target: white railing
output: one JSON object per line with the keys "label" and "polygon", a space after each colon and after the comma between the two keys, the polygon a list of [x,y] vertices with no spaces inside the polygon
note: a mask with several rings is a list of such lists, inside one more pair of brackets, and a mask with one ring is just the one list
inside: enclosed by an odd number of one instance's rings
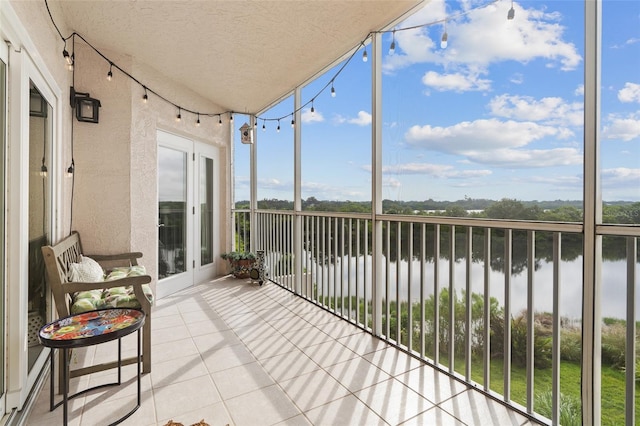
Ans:
{"label": "white railing", "polygon": [[[561,423],[560,401],[566,395],[580,395],[580,383],[563,381],[561,371],[569,362],[581,367],[582,337],[582,269],[572,267],[581,263],[583,224],[386,215],[376,215],[381,235],[376,237],[371,214],[275,211],[256,211],[256,225],[251,227],[257,248],[265,250],[272,281],[372,333],[458,379],[473,385],[535,419],[554,424]],[[625,423],[633,424],[635,420],[636,353],[635,290],[637,278],[639,227],[602,226],[597,229],[609,238],[626,237],[626,294],[620,295],[626,307],[625,384]],[[577,352],[562,348],[578,344]],[[297,238],[302,252],[294,253]],[[544,404],[551,408],[537,408]]]}

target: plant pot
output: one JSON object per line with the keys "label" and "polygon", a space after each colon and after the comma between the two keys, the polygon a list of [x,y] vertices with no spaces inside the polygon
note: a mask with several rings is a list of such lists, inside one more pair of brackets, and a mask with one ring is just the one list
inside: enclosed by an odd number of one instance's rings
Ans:
{"label": "plant pot", "polygon": [[239,260],[231,261],[232,270],[232,274],[237,278],[250,278],[250,271],[252,268],[255,261],[254,259],[243,259]]}

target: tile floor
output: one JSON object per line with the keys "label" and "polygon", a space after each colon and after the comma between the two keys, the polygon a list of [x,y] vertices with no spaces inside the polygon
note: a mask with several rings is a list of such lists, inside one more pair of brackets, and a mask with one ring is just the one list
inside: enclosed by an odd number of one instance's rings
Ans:
{"label": "tile floor", "polygon": [[[261,286],[228,276],[186,290],[158,301],[153,311],[152,372],[142,376],[142,405],[123,425],[164,425],[170,420],[190,425],[203,419],[212,426],[225,425],[526,425],[533,424],[528,419],[428,366],[272,283]],[[69,422],[73,426],[106,425],[135,406],[136,387],[135,366],[123,367],[123,385],[91,392],[70,401]],[[26,422],[29,426],[62,424],[62,407],[48,412],[49,386],[46,382]],[[101,362],[117,353],[114,341],[86,349],[72,361],[78,364]],[[115,379],[115,373],[104,372],[72,380],[72,391]],[[123,355],[135,354],[135,339],[124,342]]]}

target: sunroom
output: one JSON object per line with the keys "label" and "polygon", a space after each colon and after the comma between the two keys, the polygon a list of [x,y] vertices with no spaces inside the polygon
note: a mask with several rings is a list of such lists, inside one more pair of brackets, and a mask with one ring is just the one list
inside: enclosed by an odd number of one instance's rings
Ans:
{"label": "sunroom", "polygon": [[[79,230],[86,253],[140,251],[154,291],[153,370],[142,382],[150,396],[130,423],[166,424],[174,415],[159,395],[191,377],[197,367],[161,358],[174,346],[195,346],[194,362],[213,383],[220,406],[204,419],[212,424],[296,423],[307,424],[533,423],[554,424],[635,424],[637,409],[637,304],[640,222],[640,9],[633,1],[291,1],[43,1],[2,1],[0,14],[3,148],[3,246],[1,407],[7,424],[47,424],[60,419],[59,412],[41,413],[38,401],[48,398],[48,352],[33,333],[57,316],[40,264],[39,249]],[[278,415],[249,409],[248,389],[224,388],[236,368],[250,364],[254,386],[275,387],[288,403],[272,401]],[[232,279],[222,254],[233,250],[264,254],[268,280],[262,285],[251,279]],[[81,398],[72,405],[73,424],[109,423],[94,410],[128,404],[115,391]],[[364,370],[367,385],[339,382],[340,364]],[[421,395],[414,384],[444,383],[441,395]],[[392,352],[412,367],[395,371],[380,354]],[[394,393],[414,392],[424,399],[395,399]],[[289,383],[296,368],[309,385]],[[358,363],[335,350],[337,346],[358,355]],[[482,399],[455,399],[466,391]],[[188,342],[176,341],[176,332],[189,335]],[[306,389],[318,389],[311,404]],[[234,359],[227,372],[217,368]],[[207,361],[216,351],[226,357]],[[195,331],[196,323],[212,334]]]}

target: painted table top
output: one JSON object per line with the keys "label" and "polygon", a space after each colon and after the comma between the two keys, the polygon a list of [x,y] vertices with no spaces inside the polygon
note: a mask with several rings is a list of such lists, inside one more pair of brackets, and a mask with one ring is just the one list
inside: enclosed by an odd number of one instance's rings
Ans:
{"label": "painted table top", "polygon": [[145,314],[141,310],[128,308],[113,308],[86,312],[62,318],[43,326],[39,332],[40,342],[45,346],[59,348],[88,346],[113,340],[127,335],[139,329],[144,324]]}

